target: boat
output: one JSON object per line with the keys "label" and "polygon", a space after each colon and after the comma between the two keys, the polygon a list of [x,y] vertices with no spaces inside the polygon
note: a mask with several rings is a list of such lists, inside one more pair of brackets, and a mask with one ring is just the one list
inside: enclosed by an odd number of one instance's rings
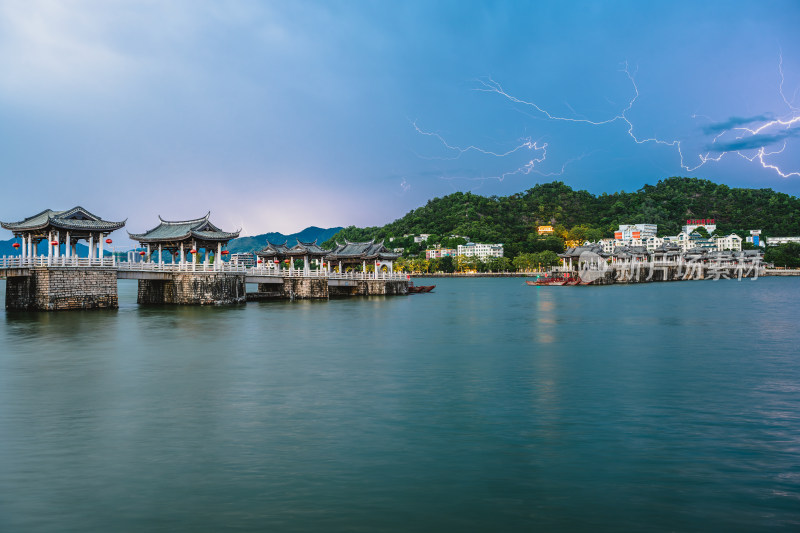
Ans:
{"label": "boat", "polygon": [[425,286],[415,286],[413,281],[409,281],[408,288],[408,294],[420,293],[424,293],[431,292],[435,287],[435,285]]}
{"label": "boat", "polygon": [[565,274],[561,277],[549,276],[546,273],[544,277],[539,277],[535,280],[526,280],[526,285],[537,286],[556,286],[577,285],[580,280],[569,275]]}

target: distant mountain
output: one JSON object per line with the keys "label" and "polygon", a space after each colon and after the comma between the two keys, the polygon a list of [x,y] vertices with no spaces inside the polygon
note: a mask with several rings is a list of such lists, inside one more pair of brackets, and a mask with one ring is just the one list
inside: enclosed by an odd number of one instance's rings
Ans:
{"label": "distant mountain", "polygon": [[325,229],[313,226],[311,226],[295,234],[285,235],[281,233],[274,232],[248,237],[243,237],[232,240],[228,246],[228,250],[232,253],[254,252],[265,247],[268,241],[275,244],[282,244],[288,241],[288,246],[294,246],[298,240],[304,242],[312,242],[316,240],[319,245],[331,238],[342,229],[341,227],[329,228]]}

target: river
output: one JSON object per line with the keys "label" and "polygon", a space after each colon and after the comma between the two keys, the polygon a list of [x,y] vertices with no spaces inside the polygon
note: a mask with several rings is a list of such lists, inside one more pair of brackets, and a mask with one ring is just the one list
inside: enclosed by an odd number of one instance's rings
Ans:
{"label": "river", "polygon": [[0,531],[433,531],[800,531],[800,280],[793,278],[680,282],[606,287],[528,287],[520,278],[415,280],[438,285],[432,294],[319,301],[261,302],[226,307],[138,307],[135,281],[121,281],[119,310],[45,313],[4,312],[0,328]]}

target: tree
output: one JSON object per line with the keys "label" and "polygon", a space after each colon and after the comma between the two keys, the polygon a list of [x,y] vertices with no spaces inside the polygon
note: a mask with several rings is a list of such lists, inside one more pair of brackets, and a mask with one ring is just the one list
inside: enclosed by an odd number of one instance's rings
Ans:
{"label": "tree", "polygon": [[447,273],[451,273],[455,271],[455,265],[452,256],[445,256],[440,259],[439,265],[439,269],[443,272]]}
{"label": "tree", "polygon": [[774,264],[777,267],[800,268],[800,243],[788,243],[777,246],[771,246],[766,249],[764,258],[765,262]]}
{"label": "tree", "polygon": [[706,228],[702,226],[699,226],[693,231],[699,234],[701,238],[707,239],[710,238],[710,235]]}

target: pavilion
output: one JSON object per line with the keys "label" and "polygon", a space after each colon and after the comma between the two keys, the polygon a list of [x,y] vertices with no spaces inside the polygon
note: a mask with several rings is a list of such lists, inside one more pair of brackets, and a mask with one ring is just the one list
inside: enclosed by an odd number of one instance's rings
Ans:
{"label": "pavilion", "polygon": [[20,258],[31,260],[37,255],[38,244],[46,239],[48,261],[62,257],[61,245],[64,245],[63,257],[67,259],[77,258],[76,244],[80,240],[88,241],[88,256],[90,263],[103,256],[103,243],[110,244],[111,240],[105,238],[112,232],[123,227],[126,221],[116,222],[106,221],[79,206],[65,211],[55,211],[48,209],[18,222],[1,222],[2,227],[13,232],[15,238],[21,238]]}
{"label": "pavilion", "polygon": [[340,273],[349,266],[362,265],[362,272],[366,272],[367,266],[367,262],[374,263],[376,272],[380,271],[383,267],[389,273],[393,272],[393,261],[400,257],[400,254],[391,252],[384,246],[383,242],[375,243],[374,240],[366,242],[350,242],[345,239],[345,244],[336,243],[336,248],[329,252],[325,258],[328,263],[329,270],[333,262],[338,262],[338,270]]}
{"label": "pavilion", "polygon": [[318,245],[316,240],[308,243],[297,240],[297,244],[289,249],[287,246],[288,240],[281,245],[267,242],[267,247],[257,252],[256,255],[264,260],[268,265],[273,264],[280,265],[281,262],[288,262],[290,272],[294,272],[294,260],[302,257],[304,262],[303,271],[304,275],[309,275],[310,269],[310,261],[316,261],[317,265],[320,270],[324,267],[324,257],[331,252],[322,248]]}
{"label": "pavilion", "polygon": [[218,264],[227,253],[223,248],[227,246],[229,241],[238,237],[241,230],[234,232],[224,232],[209,221],[210,212],[201,218],[182,221],[166,221],[159,216],[160,224],[154,228],[142,234],[129,234],[130,238],[137,241],[146,248],[146,260],[150,262],[152,253],[158,251],[158,264],[163,264],[162,252],[167,251],[174,257],[178,254],[181,264],[187,263],[187,253],[189,254],[188,263],[192,264],[199,263],[198,256],[202,250],[204,254],[203,264],[208,265],[210,252],[214,254],[214,263]]}

